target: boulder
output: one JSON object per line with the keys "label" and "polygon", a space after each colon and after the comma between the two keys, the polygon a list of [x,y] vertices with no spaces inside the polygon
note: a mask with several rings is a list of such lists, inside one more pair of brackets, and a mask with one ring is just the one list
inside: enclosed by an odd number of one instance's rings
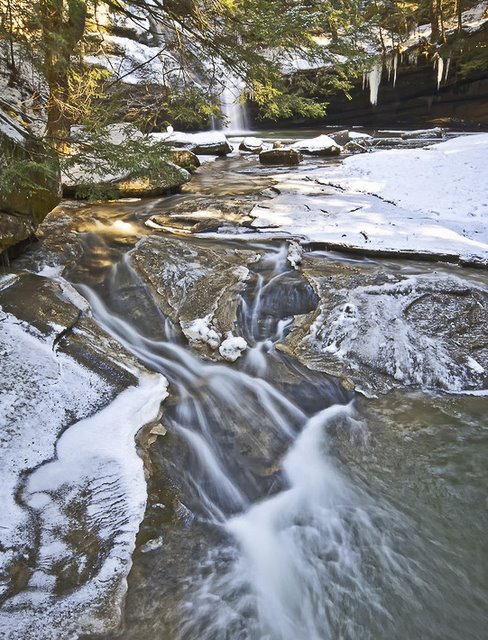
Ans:
{"label": "boulder", "polygon": [[260,153],[263,149],[263,141],[257,138],[253,137],[247,137],[242,140],[239,146],[239,150],[248,152],[253,153]]}
{"label": "boulder", "polygon": [[266,165],[276,165],[289,166],[298,165],[303,159],[301,154],[298,150],[290,148],[279,148],[271,150],[263,151],[259,154],[260,163]]}
{"label": "boulder", "polygon": [[332,138],[326,135],[321,135],[314,138],[299,141],[293,144],[291,148],[308,155],[327,156],[337,155],[340,154],[342,147]]}
{"label": "boulder", "polygon": [[198,155],[215,155],[222,156],[231,153],[233,149],[224,134],[220,132],[204,132],[191,135],[192,151]]}
{"label": "boulder", "polygon": [[89,176],[82,170],[73,169],[69,175],[63,175],[63,194],[67,197],[85,197],[89,192],[89,184],[92,189],[102,189],[109,196],[113,198],[136,197],[151,197],[163,195],[174,192],[191,179],[191,173],[171,162],[163,161],[160,174],[157,179],[151,179],[143,176],[139,177],[131,176],[96,175],[94,184],[89,178],[93,180],[93,173]]}
{"label": "boulder", "polygon": [[[30,236],[37,226],[52,209],[59,203],[61,198],[59,169],[57,157],[42,141],[34,137],[10,116],[0,110],[0,171],[4,180],[0,182],[0,253]],[[19,163],[20,171],[8,176],[7,170],[15,163]]]}
{"label": "boulder", "polygon": [[187,149],[178,149],[176,148],[171,150],[170,155],[171,161],[176,165],[192,173],[201,165],[200,161],[195,153]]}

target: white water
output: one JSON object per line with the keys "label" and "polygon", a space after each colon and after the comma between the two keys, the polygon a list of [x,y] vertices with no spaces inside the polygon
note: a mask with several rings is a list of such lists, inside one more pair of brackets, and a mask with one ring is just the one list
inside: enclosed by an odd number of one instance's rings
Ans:
{"label": "white water", "polygon": [[226,120],[223,129],[227,132],[241,132],[249,130],[246,108],[242,101],[242,93],[245,86],[243,82],[231,74],[227,74],[224,79],[224,84],[221,96],[221,108]]}
{"label": "white water", "polygon": [[[178,618],[177,637],[183,640],[223,640],[231,637],[246,640],[322,640],[326,638],[376,638],[375,631],[392,621],[384,593],[395,593],[402,601],[411,597],[415,571],[396,548],[406,526],[394,508],[371,499],[367,491],[342,468],[332,450],[338,437],[363,448],[368,439],[368,428],[356,418],[354,407],[336,396],[335,404],[310,416],[265,380],[227,366],[203,363],[178,343],[151,341],[123,319],[117,317],[93,290],[81,286],[98,321],[154,370],[164,373],[179,398],[173,419],[167,414],[163,419],[171,433],[182,438],[192,453],[192,464],[177,473],[196,501],[190,505],[203,520],[227,535],[228,541],[211,549],[192,571]],[[221,446],[218,434],[223,424],[228,438],[238,439],[245,428],[247,447],[279,468],[274,472],[277,492],[264,500],[240,459]],[[266,291],[287,269],[287,247],[266,257],[267,273],[258,279],[254,300],[247,306],[248,336],[261,334],[263,328],[258,320]],[[261,345],[263,373],[267,372],[266,353],[273,351],[274,340],[282,337],[286,322],[279,320],[266,344],[258,339],[256,349]],[[273,440],[288,450],[281,463],[277,460]],[[121,266],[131,279],[137,277],[126,261]],[[233,415],[237,412],[242,418],[234,425]],[[146,548],[162,546],[156,539]]]}

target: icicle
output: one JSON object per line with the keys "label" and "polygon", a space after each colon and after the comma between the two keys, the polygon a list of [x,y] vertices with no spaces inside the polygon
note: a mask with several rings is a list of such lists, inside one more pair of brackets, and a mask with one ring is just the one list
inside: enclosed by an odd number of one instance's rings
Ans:
{"label": "icicle", "polygon": [[362,80],[362,88],[364,91],[367,85],[367,75],[364,71],[363,73]]}
{"label": "icicle", "polygon": [[450,68],[451,60],[451,58],[448,58],[447,60],[445,72],[444,79],[444,81],[447,81]]}
{"label": "icicle", "polygon": [[443,59],[439,56],[437,60],[437,89],[439,90],[441,82],[442,82],[444,67],[444,63]]}
{"label": "icicle", "polygon": [[393,59],[392,56],[387,56],[385,61],[386,69],[387,69],[388,81],[392,80],[391,79],[391,75],[393,63]]}
{"label": "icicle", "polygon": [[370,90],[370,103],[374,106],[376,106],[378,101],[378,93],[381,80],[382,70],[382,61],[378,61],[371,70],[368,75],[368,79]]}
{"label": "icicle", "polygon": [[393,61],[393,87],[397,86],[396,85],[397,75],[398,64],[398,60],[399,56],[398,57],[398,52],[395,52],[395,53]]}

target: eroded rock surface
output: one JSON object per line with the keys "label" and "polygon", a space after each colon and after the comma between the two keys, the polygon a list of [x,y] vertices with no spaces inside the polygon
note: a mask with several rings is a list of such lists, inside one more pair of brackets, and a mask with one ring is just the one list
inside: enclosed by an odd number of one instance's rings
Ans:
{"label": "eroded rock surface", "polygon": [[329,261],[309,256],[304,258],[302,266],[303,272],[314,288],[320,299],[317,311],[297,319],[295,327],[279,347],[292,353],[308,366],[347,379],[347,383],[370,394],[401,386],[416,386],[454,391],[487,388],[488,354],[488,292],[483,284],[463,273],[431,270],[407,275],[388,270],[377,264],[363,265]]}

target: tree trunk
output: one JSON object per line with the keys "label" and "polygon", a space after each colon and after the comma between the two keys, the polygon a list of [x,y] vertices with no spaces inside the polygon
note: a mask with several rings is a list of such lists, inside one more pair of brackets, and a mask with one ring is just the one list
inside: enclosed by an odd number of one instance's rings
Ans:
{"label": "tree trunk", "polygon": [[42,44],[44,52],[44,69],[49,88],[48,113],[46,136],[50,144],[59,152],[63,152],[69,144],[70,123],[69,108],[69,73],[71,62],[71,56],[76,45],[82,37],[85,29],[86,11],[86,5],[85,0],[66,0],[66,5],[64,0],[40,0],[42,32]]}
{"label": "tree trunk", "polygon": [[429,6],[431,29],[431,42],[435,43],[439,42],[440,37],[439,16],[439,8],[440,0],[429,0]]}

